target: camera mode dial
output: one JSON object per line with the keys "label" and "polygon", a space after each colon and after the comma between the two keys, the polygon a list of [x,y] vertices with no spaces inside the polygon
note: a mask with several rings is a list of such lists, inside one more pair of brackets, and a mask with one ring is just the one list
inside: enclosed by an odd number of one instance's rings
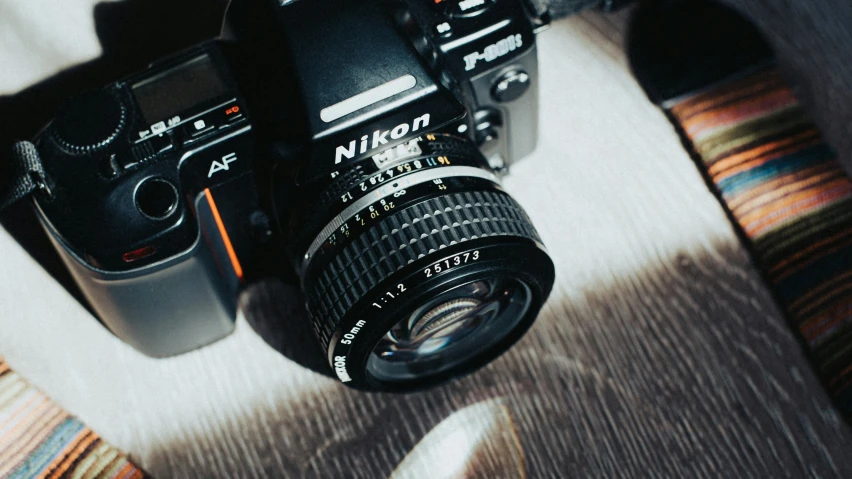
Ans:
{"label": "camera mode dial", "polygon": [[50,128],[51,135],[58,144],[70,153],[79,154],[85,154],[103,148],[115,140],[124,128],[127,121],[127,110],[120,100],[108,91],[91,91],[79,95],[67,101],[60,109]]}

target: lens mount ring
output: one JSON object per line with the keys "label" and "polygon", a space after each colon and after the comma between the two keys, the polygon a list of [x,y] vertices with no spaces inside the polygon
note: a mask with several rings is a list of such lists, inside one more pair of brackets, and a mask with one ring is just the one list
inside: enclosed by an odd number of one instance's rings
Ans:
{"label": "lens mount ring", "polygon": [[[374,293],[360,300],[341,320],[328,345],[328,360],[337,377],[351,387],[375,391],[408,392],[430,387],[480,368],[501,354],[519,340],[532,324],[552,288],[554,271],[552,263],[540,243],[531,240],[515,238],[473,240],[444,250],[437,258],[424,258],[385,280],[374,288]],[[396,381],[385,380],[372,374],[368,364],[377,344],[398,321],[420,305],[441,294],[472,282],[496,278],[510,279],[525,285],[530,294],[530,307],[495,340],[482,345],[458,363],[450,364],[448,368],[414,378],[406,378]],[[455,263],[455,258],[461,258],[459,266],[438,274],[433,273],[435,265]],[[383,303],[380,297],[388,297],[388,292],[396,297],[392,301]],[[479,259],[471,260],[475,253]],[[433,271],[427,278],[426,271]],[[463,262],[467,254],[468,262]]]}

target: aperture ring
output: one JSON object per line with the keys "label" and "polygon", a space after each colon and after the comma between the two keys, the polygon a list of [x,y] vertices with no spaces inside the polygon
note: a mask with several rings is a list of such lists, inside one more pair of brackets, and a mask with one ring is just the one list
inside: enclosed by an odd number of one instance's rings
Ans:
{"label": "aperture ring", "polygon": [[423,170],[400,178],[396,181],[370,192],[352,203],[342,212],[331,220],[316,237],[304,254],[300,272],[304,275],[314,254],[322,245],[332,233],[357,213],[375,201],[390,197],[396,193],[420,184],[449,177],[469,177],[480,178],[491,181],[495,184],[499,184],[499,178],[491,171],[468,166],[447,166],[442,168]]}
{"label": "aperture ring", "polygon": [[[412,186],[396,193],[391,197],[380,199],[365,208],[345,222],[316,250],[310,260],[310,269],[314,272],[322,271],[325,264],[337,256],[343,248],[366,231],[373,228],[388,216],[415,204],[434,197],[446,195],[448,191],[456,193],[467,191],[478,191],[494,189],[494,184],[492,180],[475,177],[447,177]],[[312,277],[302,276],[303,282]]]}
{"label": "aperture ring", "polygon": [[[306,260],[311,258],[318,245],[321,236],[328,237],[335,229],[327,225],[337,222],[338,228],[351,217],[352,204],[356,202],[361,206],[366,201],[375,200],[389,195],[388,189],[399,190],[404,185],[412,186],[417,183],[412,177],[430,171],[433,178],[457,176],[458,168],[463,166],[476,171],[472,176],[483,177],[487,171],[487,179],[497,182],[497,177],[490,168],[485,167],[485,161],[479,152],[475,151],[467,156],[450,153],[446,155],[438,155],[431,152],[435,146],[430,144],[423,156],[412,157],[403,163],[364,176],[353,184],[339,196],[333,199],[326,198],[319,206],[303,207],[303,212],[311,212],[308,220],[297,220],[298,230],[294,232],[293,251],[303,257],[300,272],[304,270]],[[434,173],[439,170],[444,173]]]}
{"label": "aperture ring", "polygon": [[318,337],[326,350],[339,322],[350,308],[377,285],[412,262],[446,247],[463,242],[483,238],[502,236],[518,237],[540,242],[538,235],[523,209],[508,195],[495,189],[491,191],[478,191],[455,193],[429,199],[397,212],[363,234],[347,246],[319,272],[308,271],[309,276],[318,278],[304,284],[313,325]]}

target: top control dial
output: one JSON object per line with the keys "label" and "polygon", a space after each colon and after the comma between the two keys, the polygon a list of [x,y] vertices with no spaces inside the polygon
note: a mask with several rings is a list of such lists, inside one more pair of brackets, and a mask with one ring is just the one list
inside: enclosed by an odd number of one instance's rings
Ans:
{"label": "top control dial", "polygon": [[67,101],[60,109],[50,128],[51,135],[58,144],[71,153],[84,154],[103,148],[115,140],[124,128],[127,122],[127,110],[120,100],[108,91],[91,91],[76,96]]}

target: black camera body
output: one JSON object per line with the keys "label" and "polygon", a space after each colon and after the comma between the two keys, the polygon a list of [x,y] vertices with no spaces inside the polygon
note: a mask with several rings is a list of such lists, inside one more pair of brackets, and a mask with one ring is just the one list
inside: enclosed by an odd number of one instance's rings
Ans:
{"label": "black camera body", "polygon": [[69,100],[36,142],[47,172],[50,193],[35,196],[36,210],[51,238],[96,313],[115,334],[145,354],[160,357],[187,352],[225,336],[233,330],[239,286],[262,275],[278,254],[300,278],[313,326],[339,379],[356,387],[399,391],[424,387],[477,368],[506,350],[532,323],[552,288],[554,268],[526,214],[499,186],[499,174],[536,147],[538,102],[535,33],[548,19],[534,14],[519,0],[236,0],[231,4],[222,37],[158,62],[139,74]]}

